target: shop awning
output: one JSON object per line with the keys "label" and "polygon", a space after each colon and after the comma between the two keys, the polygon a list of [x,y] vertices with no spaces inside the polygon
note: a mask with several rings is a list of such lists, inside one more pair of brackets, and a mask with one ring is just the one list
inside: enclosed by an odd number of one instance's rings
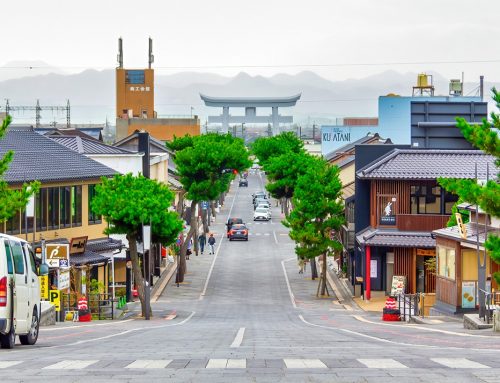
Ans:
{"label": "shop awning", "polygon": [[436,244],[436,240],[432,238],[431,233],[423,232],[413,232],[389,231],[369,228],[356,235],[356,240],[360,245],[369,246],[392,247],[404,247],[427,248],[435,248]]}

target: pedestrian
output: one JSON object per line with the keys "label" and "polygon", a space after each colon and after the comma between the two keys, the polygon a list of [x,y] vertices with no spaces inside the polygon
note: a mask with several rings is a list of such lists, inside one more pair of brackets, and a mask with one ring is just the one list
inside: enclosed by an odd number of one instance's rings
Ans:
{"label": "pedestrian", "polygon": [[192,248],[193,242],[191,238],[188,243],[186,254],[186,259],[189,260],[189,257],[192,253]]}
{"label": "pedestrian", "polygon": [[210,254],[214,254],[215,252],[214,248],[215,246],[216,240],[212,233],[211,232],[209,239],[208,238],[208,243],[210,247]]}
{"label": "pedestrian", "polygon": [[198,239],[200,247],[201,253],[202,254],[203,254],[205,245],[206,243],[206,236],[204,232],[203,232],[199,235]]}
{"label": "pedestrian", "polygon": [[299,274],[303,274],[305,265],[305,262],[303,258],[301,256],[298,261],[299,270]]}

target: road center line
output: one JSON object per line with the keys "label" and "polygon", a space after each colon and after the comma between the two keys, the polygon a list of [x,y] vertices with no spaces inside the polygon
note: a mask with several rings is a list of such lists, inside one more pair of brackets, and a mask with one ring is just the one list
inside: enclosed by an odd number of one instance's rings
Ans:
{"label": "road center line", "polygon": [[273,229],[273,234],[275,241],[276,244],[279,244],[277,238],[276,233]]}
{"label": "road center line", "polygon": [[293,256],[292,258],[291,258],[281,261],[282,266],[286,282],[288,290],[292,304],[294,308],[297,308],[297,306],[295,302],[295,300],[288,278],[286,270],[284,263],[295,259]]}
{"label": "road center line", "polygon": [[233,342],[230,347],[233,348],[241,347],[240,346],[243,340],[245,329],[244,327],[239,329]]}

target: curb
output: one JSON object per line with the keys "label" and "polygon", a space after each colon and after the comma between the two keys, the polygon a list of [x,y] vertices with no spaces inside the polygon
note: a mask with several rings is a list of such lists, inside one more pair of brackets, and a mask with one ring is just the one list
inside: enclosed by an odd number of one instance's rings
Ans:
{"label": "curb", "polygon": [[164,271],[159,279],[153,288],[151,294],[151,302],[156,302],[165,289],[167,285],[176,271],[177,269],[177,258],[175,258],[175,262],[170,264],[171,266]]}

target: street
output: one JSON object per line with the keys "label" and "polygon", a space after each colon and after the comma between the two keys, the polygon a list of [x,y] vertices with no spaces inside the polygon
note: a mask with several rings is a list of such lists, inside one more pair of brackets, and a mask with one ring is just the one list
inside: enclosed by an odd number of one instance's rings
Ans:
{"label": "street", "polygon": [[[484,332],[465,330],[460,322],[446,322],[427,325],[382,322],[379,314],[364,312],[354,305],[338,303],[330,288],[331,299],[316,299],[317,281],[311,281],[309,264],[304,274],[299,274],[292,242],[280,220],[284,217],[272,199],[272,219],[268,222],[254,222],[251,193],[263,189],[264,174],[250,174],[248,187],[239,187],[235,180],[219,214],[210,228],[217,240],[215,254],[191,255],[184,283],[177,287],[173,278],[157,302],[152,303],[153,317],[151,322],[135,317],[119,321],[105,321],[86,324],[67,323],[41,328],[39,340],[35,346],[22,346],[18,343],[13,350],[0,350],[0,382],[46,382],[50,381],[71,382],[151,382],[156,381],[209,382],[500,382],[500,337],[491,331]],[[240,217],[249,225],[249,241],[228,241],[224,224],[228,217]]]}

